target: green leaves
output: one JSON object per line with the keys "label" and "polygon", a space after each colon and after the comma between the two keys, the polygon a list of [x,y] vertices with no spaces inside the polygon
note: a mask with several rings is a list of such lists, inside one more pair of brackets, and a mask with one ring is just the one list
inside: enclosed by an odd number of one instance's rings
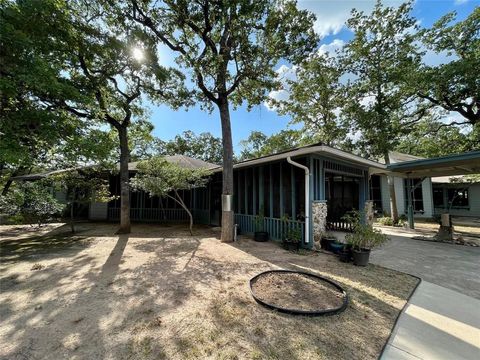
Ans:
{"label": "green leaves", "polygon": [[422,41],[428,48],[436,53],[447,53],[451,57],[447,63],[434,66],[423,66],[416,74],[419,87],[418,92],[419,96],[434,105],[439,106],[448,111],[458,112],[465,120],[456,122],[460,123],[469,124],[473,126],[480,124],[480,78],[477,73],[480,66],[480,8],[476,7],[473,12],[464,20],[449,26],[456,16],[455,12],[448,14],[435,23],[432,28],[422,32]]}
{"label": "green leaves", "polygon": [[388,151],[395,147],[399,138],[408,127],[415,123],[417,114],[415,106],[415,92],[406,85],[407,76],[418,68],[421,58],[421,53],[415,41],[415,33],[417,29],[416,20],[410,15],[412,2],[405,3],[397,8],[385,7],[378,1],[372,13],[367,15],[362,12],[353,11],[352,16],[348,21],[348,25],[355,34],[353,39],[345,46],[342,61],[347,73],[351,73],[354,77],[347,85],[347,98],[343,113],[352,131],[361,131],[362,137],[358,144],[368,151],[369,155],[388,157]]}
{"label": "green leaves", "polygon": [[204,187],[208,181],[208,177],[212,172],[207,169],[199,169],[185,168],[173,163],[169,162],[162,157],[154,157],[148,160],[140,162],[137,166],[138,172],[135,177],[131,179],[131,184],[134,188],[143,190],[147,192],[152,196],[166,196],[175,191],[182,190],[188,190],[199,187]]}

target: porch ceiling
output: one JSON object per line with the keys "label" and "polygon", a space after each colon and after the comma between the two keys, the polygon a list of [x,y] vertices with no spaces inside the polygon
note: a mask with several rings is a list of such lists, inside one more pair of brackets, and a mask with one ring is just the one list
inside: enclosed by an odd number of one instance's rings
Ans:
{"label": "porch ceiling", "polygon": [[449,176],[475,174],[480,174],[480,150],[456,155],[419,160],[408,161],[387,165],[387,169],[392,175],[403,177],[428,177]]}

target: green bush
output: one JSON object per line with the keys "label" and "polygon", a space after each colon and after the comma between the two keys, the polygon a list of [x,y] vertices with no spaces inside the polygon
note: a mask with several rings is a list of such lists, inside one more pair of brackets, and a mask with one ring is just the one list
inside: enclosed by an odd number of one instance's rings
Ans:
{"label": "green bush", "polygon": [[13,190],[6,195],[0,197],[0,213],[7,216],[9,221],[15,223],[37,224],[39,226],[51,220],[55,217],[60,215],[63,209],[64,205],[59,202],[53,197],[48,188],[41,183],[25,183]]}
{"label": "green bush", "polygon": [[353,232],[346,235],[345,239],[349,245],[350,243],[354,249],[371,249],[382,245],[388,241],[388,237],[379,230],[373,228],[372,226],[361,221],[361,213],[357,211],[351,211],[347,215],[343,217],[352,224],[353,228]]}
{"label": "green bush", "polygon": [[387,226],[393,226],[394,224],[394,223],[392,218],[388,216],[384,216],[377,219],[377,222],[382,225]]}

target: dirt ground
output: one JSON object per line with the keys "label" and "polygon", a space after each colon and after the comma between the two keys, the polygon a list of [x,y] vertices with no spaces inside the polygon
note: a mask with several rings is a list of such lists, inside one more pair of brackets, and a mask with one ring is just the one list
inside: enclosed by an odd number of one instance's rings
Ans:
{"label": "dirt ground", "polygon": [[[80,230],[75,236],[69,235],[67,226],[51,225],[38,232],[24,227],[0,226],[0,324],[0,359],[303,359],[376,359],[392,329],[395,319],[415,285],[417,280],[404,274],[372,265],[362,268],[339,262],[334,256],[326,254],[290,253],[273,243],[256,243],[246,237],[233,244],[223,244],[218,239],[219,233],[207,228],[196,228],[193,238],[180,226],[136,225],[130,235],[115,235],[115,225],[91,223],[79,226]],[[328,277],[346,288],[351,301],[345,312],[330,317],[310,318],[277,313],[260,306],[251,297],[247,281],[258,272],[276,268],[299,269]]]}

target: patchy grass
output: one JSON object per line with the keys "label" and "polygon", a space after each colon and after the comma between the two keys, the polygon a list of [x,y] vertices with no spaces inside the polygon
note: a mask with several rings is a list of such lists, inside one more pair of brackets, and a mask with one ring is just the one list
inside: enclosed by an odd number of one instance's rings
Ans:
{"label": "patchy grass", "polygon": [[[256,243],[245,238],[234,244],[223,244],[209,228],[198,228],[194,237],[188,236],[188,230],[177,226],[164,227],[151,225],[134,226],[132,234],[117,236],[113,224],[83,224],[78,234],[71,236],[57,229],[53,232],[2,235],[9,231],[0,226],[1,246],[0,278],[2,289],[0,297],[0,357],[13,358],[190,359],[376,359],[392,328],[396,317],[416,283],[416,279],[404,274],[371,265],[366,268],[340,263],[333,255],[289,252],[272,243]],[[351,301],[346,311],[338,315],[316,318],[292,316],[271,311],[258,305],[250,296],[248,280],[258,272],[276,268],[300,269],[328,277],[346,288]],[[35,263],[43,266],[41,271],[31,271]]]}

